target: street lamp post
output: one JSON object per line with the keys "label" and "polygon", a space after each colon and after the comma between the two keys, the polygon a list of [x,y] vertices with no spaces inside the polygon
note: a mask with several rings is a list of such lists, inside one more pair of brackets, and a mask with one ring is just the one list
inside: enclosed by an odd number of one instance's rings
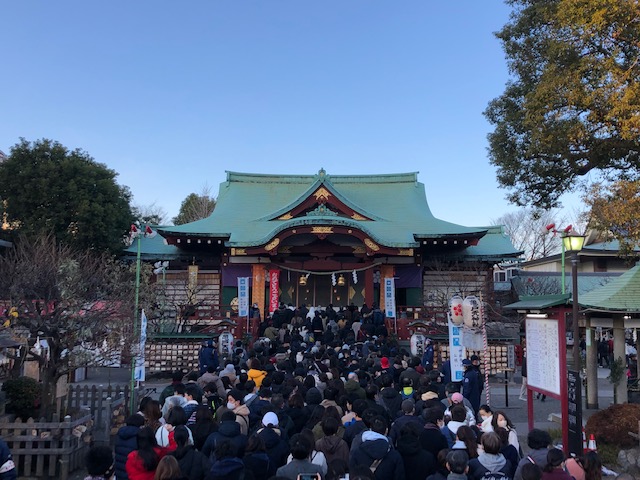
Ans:
{"label": "street lamp post", "polygon": [[571,264],[572,266],[572,306],[573,328],[573,358],[574,368],[579,371],[581,362],[579,344],[580,334],[578,318],[579,313],[578,294],[578,265],[579,261],[578,254],[582,250],[586,236],[573,234],[569,232],[562,237],[563,245],[563,251],[572,252]]}

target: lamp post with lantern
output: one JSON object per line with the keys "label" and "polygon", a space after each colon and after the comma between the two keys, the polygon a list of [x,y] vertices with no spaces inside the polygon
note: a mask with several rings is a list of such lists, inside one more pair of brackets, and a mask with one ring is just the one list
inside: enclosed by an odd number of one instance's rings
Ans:
{"label": "lamp post with lantern", "polygon": [[581,360],[579,344],[580,342],[580,333],[578,317],[579,313],[578,294],[578,273],[579,253],[584,246],[585,236],[576,234],[572,230],[562,235],[563,250],[572,253],[571,261],[572,273],[572,303],[573,359],[574,368],[579,371],[580,370]]}

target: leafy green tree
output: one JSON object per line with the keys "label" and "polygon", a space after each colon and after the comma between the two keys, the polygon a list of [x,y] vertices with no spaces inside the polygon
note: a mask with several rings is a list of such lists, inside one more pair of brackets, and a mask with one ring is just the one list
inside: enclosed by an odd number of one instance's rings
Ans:
{"label": "leafy green tree", "polygon": [[175,225],[180,225],[208,217],[212,213],[215,208],[216,202],[215,198],[210,195],[210,188],[205,186],[200,194],[192,193],[190,194],[182,201],[178,215],[172,219]]}
{"label": "leafy green tree", "polygon": [[559,197],[565,192],[575,190],[589,173],[599,173],[610,179],[638,179],[640,160],[640,21],[640,4],[636,0],[506,0],[514,9],[509,22],[496,34],[503,44],[512,78],[501,96],[491,101],[484,114],[496,128],[489,136],[490,162],[497,167],[499,185],[509,190],[508,199],[519,205],[531,205],[544,209],[557,206]]}
{"label": "leafy green tree", "polygon": [[634,248],[640,245],[640,181],[619,181],[609,184],[595,183],[584,197],[585,203],[591,207],[590,214],[590,227],[600,232],[605,232],[611,235],[620,242],[620,255],[625,256],[633,255]]}
{"label": "leafy green tree", "polygon": [[15,232],[31,236],[43,232],[53,232],[58,240],[75,247],[116,250],[122,248],[121,240],[133,218],[129,202],[131,196],[128,188],[116,183],[116,172],[93,160],[87,153],[80,150],[71,151],[57,142],[45,139],[32,142],[22,139],[19,143],[12,147],[10,155],[0,163],[0,196],[5,207],[8,223]]}

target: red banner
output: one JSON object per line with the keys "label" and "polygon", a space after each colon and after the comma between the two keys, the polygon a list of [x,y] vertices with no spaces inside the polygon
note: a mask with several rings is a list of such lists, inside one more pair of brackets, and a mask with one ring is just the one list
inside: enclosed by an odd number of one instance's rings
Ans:
{"label": "red banner", "polygon": [[270,282],[269,295],[269,312],[271,313],[275,312],[278,308],[279,304],[279,275],[280,271],[276,269],[277,270],[269,270],[269,278]]}

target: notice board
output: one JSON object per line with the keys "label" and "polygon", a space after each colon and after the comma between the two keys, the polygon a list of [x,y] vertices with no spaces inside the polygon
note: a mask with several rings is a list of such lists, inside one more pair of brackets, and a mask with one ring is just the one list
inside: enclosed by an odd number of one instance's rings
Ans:
{"label": "notice board", "polygon": [[560,387],[561,379],[560,364],[559,323],[558,319],[540,319],[526,318],[527,371],[527,381],[530,387],[537,388],[557,395],[561,394]]}

